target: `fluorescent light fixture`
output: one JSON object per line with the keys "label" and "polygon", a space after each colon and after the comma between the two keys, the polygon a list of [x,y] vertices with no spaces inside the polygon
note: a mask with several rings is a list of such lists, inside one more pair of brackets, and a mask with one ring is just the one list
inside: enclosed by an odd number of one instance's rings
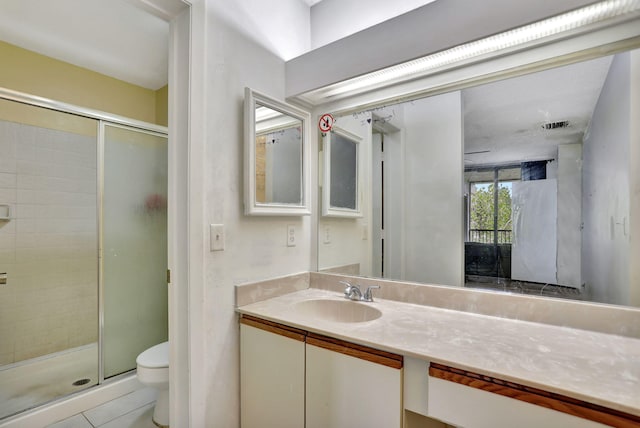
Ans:
{"label": "fluorescent light fixture", "polygon": [[261,106],[257,106],[255,110],[255,118],[256,122],[259,122],[275,118],[282,115],[282,113],[274,110],[267,107]]}
{"label": "fluorescent light fixture", "polygon": [[528,25],[446,50],[341,82],[306,93],[302,97],[311,100],[326,100],[345,95],[352,95],[383,86],[422,77],[440,68],[527,44],[549,37],[555,36],[593,24],[600,23],[607,20],[640,11],[640,0],[607,0],[595,4]]}
{"label": "fluorescent light fixture", "polygon": [[277,130],[279,130],[302,125],[300,120],[264,106],[260,106],[255,108],[256,134],[263,134],[266,132],[271,132]]}

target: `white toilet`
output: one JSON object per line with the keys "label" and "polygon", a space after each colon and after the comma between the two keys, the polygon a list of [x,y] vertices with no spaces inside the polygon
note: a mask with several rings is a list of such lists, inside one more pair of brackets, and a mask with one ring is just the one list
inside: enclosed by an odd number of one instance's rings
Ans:
{"label": "white toilet", "polygon": [[139,381],[143,384],[157,389],[158,391],[153,417],[153,422],[160,427],[169,427],[169,341],[154,346],[139,354],[136,360],[137,366],[137,376]]}

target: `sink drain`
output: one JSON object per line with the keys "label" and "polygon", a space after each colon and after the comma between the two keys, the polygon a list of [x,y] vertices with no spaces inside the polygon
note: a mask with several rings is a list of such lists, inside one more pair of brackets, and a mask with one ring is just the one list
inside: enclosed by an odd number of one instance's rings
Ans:
{"label": "sink drain", "polygon": [[81,386],[86,384],[90,382],[90,379],[86,378],[82,379],[80,379],[73,382],[72,385],[75,386]]}

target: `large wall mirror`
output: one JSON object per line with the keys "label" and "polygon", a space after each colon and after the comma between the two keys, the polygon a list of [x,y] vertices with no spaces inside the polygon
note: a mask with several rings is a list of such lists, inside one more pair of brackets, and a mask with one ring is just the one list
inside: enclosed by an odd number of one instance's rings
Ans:
{"label": "large wall mirror", "polygon": [[617,50],[605,56],[558,66],[551,64],[542,71],[521,75],[508,75],[485,84],[458,89],[396,104],[386,104],[359,110],[353,107],[344,113],[333,111],[336,126],[344,127],[360,137],[364,161],[362,218],[347,223],[325,218],[319,219],[318,270],[444,285],[448,285],[640,307],[640,267],[632,255],[640,249],[640,236],[633,231],[640,227],[640,121],[640,43],[636,38],[631,50]]}
{"label": "large wall mirror", "polygon": [[270,98],[246,87],[245,94],[245,215],[309,215],[309,163],[308,136],[309,114],[294,107]]}

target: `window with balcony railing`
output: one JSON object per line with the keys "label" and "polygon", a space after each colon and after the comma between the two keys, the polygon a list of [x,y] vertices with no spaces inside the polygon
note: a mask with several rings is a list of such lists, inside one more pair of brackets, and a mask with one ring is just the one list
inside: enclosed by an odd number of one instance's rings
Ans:
{"label": "window with balcony railing", "polygon": [[497,233],[497,244],[508,244],[512,243],[512,230],[508,229],[504,229],[496,231],[492,229],[469,229],[469,242],[493,244],[495,241]]}
{"label": "window with balcony railing", "polygon": [[495,182],[480,182],[470,183],[469,220],[468,241],[473,242],[491,244],[512,244],[511,198],[512,194],[512,181],[500,181],[496,187]]}

